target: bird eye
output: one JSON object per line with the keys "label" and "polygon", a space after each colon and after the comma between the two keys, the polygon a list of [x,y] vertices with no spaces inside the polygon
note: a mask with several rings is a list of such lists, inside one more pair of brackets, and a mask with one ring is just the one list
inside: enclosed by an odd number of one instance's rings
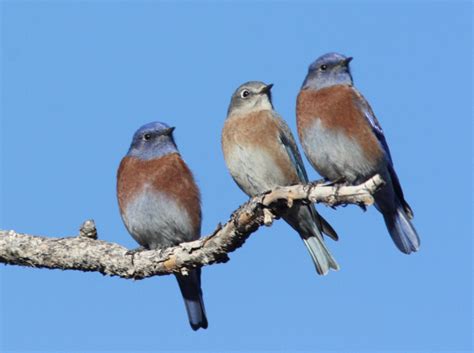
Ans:
{"label": "bird eye", "polygon": [[324,64],[320,66],[320,70],[323,71],[327,70],[327,65]]}
{"label": "bird eye", "polygon": [[248,90],[244,89],[241,93],[241,97],[243,98],[247,98],[250,94],[250,92]]}
{"label": "bird eye", "polygon": [[146,141],[150,140],[152,136],[150,133],[147,133],[143,135],[143,139]]}

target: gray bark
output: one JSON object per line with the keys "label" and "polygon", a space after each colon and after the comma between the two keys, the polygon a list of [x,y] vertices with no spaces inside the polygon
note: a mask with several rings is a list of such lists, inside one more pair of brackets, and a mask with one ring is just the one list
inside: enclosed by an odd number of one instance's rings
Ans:
{"label": "gray bark", "polygon": [[246,239],[263,225],[268,226],[295,202],[310,202],[323,203],[333,207],[343,204],[357,204],[363,206],[371,205],[374,201],[372,196],[385,182],[377,175],[359,186],[329,186],[315,183],[311,184],[277,188],[267,193],[254,197],[237,209],[223,226],[219,224],[214,233],[195,241],[181,244],[177,246],[161,250],[150,250],[131,253],[121,245],[98,240],[94,221],[88,220],[82,225],[78,236],[58,238],[45,237],[16,233],[18,232],[0,230],[0,263],[40,268],[99,272],[105,275],[116,276],[128,279],[141,279],[157,275],[166,275],[176,272],[187,273],[188,269],[228,261],[228,254],[242,246]]}

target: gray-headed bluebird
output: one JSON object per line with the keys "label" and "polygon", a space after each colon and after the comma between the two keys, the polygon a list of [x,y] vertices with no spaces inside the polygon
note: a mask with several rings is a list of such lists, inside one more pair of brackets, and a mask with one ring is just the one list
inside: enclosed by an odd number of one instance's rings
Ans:
{"label": "gray-headed bluebird", "polygon": [[[201,223],[201,215],[200,194],[191,172],[185,163],[181,158],[173,137],[174,128],[159,122],[154,122],[143,126],[135,133],[128,154],[122,159],[117,176],[117,193],[120,211],[123,220],[128,231],[141,246],[146,249],[154,249],[171,247],[180,243],[198,239],[200,235]],[[190,324],[193,330],[208,327],[201,287],[201,269],[191,269],[188,276],[175,274],[183,296]]]}
{"label": "gray-headed bluebird", "polygon": [[352,184],[363,182],[377,173],[381,175],[387,184],[375,195],[375,206],[382,214],[391,237],[400,251],[409,254],[419,249],[420,241],[416,231],[410,221],[413,217],[413,212],[405,200],[401,186],[393,165],[391,154],[382,129],[369,104],[358,90],[354,87],[349,65],[352,58],[335,53],[330,53],[322,56],[311,64],[297,99],[297,121],[298,133],[305,153],[314,168],[325,178],[334,182],[342,181]]}
{"label": "gray-headed bluebird", "polygon": [[[231,175],[239,187],[249,196],[254,196],[279,186],[287,186],[295,184],[308,182],[307,175],[293,136],[289,128],[285,122],[273,109],[271,98],[271,84],[267,85],[261,82],[252,81],[241,85],[233,94],[222,133],[222,146],[226,163]],[[305,205],[297,203],[283,217],[299,234],[304,242],[312,258],[318,273],[324,275],[328,272],[330,268],[337,270],[339,267],[327,248],[323,240],[322,230],[337,241],[337,234],[332,228],[316,211],[313,205]]]}

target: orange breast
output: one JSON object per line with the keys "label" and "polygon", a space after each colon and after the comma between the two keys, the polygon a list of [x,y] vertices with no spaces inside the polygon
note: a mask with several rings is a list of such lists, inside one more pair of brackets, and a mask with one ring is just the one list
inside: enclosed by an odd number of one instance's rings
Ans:
{"label": "orange breast", "polygon": [[369,123],[361,110],[356,103],[359,98],[354,91],[352,87],[344,85],[337,85],[316,91],[310,90],[302,90],[299,94],[297,100],[297,122],[298,134],[301,140],[303,137],[303,131],[314,123],[316,119],[320,119],[322,126],[328,129],[333,129],[342,132],[347,136],[351,136],[361,147],[367,158],[374,159],[378,159],[383,158],[383,152],[377,139],[373,132]]}
{"label": "orange breast", "polygon": [[300,182],[296,170],[291,161],[285,148],[282,144],[280,138],[280,128],[277,121],[272,117],[272,113],[267,110],[256,112],[244,116],[232,116],[227,119],[224,126],[222,136],[222,147],[226,158],[231,154],[231,150],[236,145],[252,148],[259,149],[270,156],[275,164],[275,168],[279,168],[284,174],[287,181],[286,185]]}
{"label": "orange breast", "polygon": [[144,185],[150,185],[158,191],[166,193],[188,212],[197,234],[200,230],[201,218],[200,193],[190,170],[181,158],[176,152],[157,159],[149,160],[142,160],[132,157],[124,157],[118,170],[117,181],[117,193],[120,210],[124,210],[126,206],[136,195],[140,193]]}

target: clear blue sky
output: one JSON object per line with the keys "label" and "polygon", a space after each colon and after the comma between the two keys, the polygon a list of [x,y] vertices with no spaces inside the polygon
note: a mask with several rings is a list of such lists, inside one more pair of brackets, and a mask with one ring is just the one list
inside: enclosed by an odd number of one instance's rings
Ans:
{"label": "clear blue sky", "polygon": [[[116,169],[136,129],[146,122],[161,120],[177,127],[175,135],[182,154],[194,172],[203,193],[203,234],[208,234],[246,199],[227,173],[220,148],[220,135],[232,91],[247,80],[272,81],[275,106],[295,132],[295,99],[309,64],[318,56],[331,50],[353,56],[352,68],[356,85],[367,97],[384,128],[405,193],[415,212],[415,224],[423,242],[420,252],[409,257],[398,252],[389,237],[380,214],[371,208],[365,213],[353,206],[335,211],[320,205],[319,209],[341,234],[339,243],[327,242],[343,269],[318,278],[299,236],[282,222],[258,232],[224,264],[204,268],[203,287],[210,325],[208,330],[193,332],[189,327],[175,280],[168,276],[133,282],[92,273],[68,272],[1,266],[0,352],[55,351],[187,351],[191,352],[260,351],[298,351],[397,352],[470,351],[472,347],[472,9],[470,2],[264,2],[219,2],[87,1],[2,1],[1,6],[1,98],[1,229],[51,236],[74,235],[83,220],[94,217],[102,239],[135,248],[120,219],[115,194]],[[319,178],[307,163],[310,177]]]}

